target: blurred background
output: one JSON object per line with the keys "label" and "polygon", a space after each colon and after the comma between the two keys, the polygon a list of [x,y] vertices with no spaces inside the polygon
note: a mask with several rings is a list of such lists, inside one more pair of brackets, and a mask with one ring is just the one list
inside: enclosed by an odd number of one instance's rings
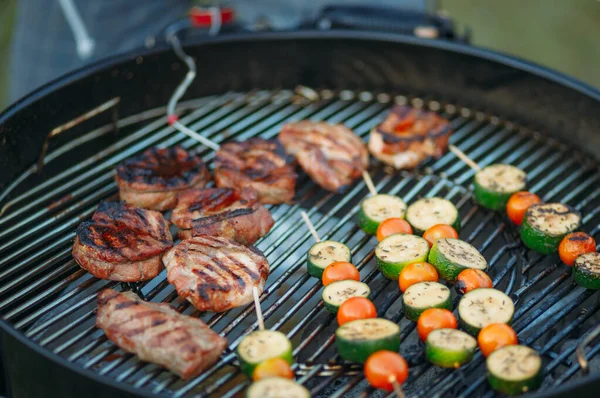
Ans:
{"label": "blurred background", "polygon": [[[440,8],[446,11],[457,24],[460,33],[467,25],[473,31],[472,43],[518,56],[555,69],[573,76],[596,87],[600,87],[600,48],[598,41],[600,34],[600,0],[594,0],[505,0],[501,1],[489,0],[439,0]],[[14,29],[16,4],[18,0],[0,0],[0,110],[5,108],[9,102],[8,91],[11,38]]]}

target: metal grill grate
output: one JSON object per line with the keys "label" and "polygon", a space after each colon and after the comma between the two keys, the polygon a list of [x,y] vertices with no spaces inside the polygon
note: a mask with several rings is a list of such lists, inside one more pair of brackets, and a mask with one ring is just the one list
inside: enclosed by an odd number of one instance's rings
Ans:
{"label": "metal grill grate", "polygon": [[[223,314],[198,313],[167,284],[164,270],[156,279],[136,286],[147,299],[172,303],[179,311],[204,319],[212,328],[228,338],[230,347],[215,366],[186,383],[155,365],[139,362],[135,356],[120,351],[94,326],[95,294],[105,287],[119,284],[94,278],[77,266],[70,254],[74,230],[81,221],[91,215],[100,200],[116,198],[117,188],[112,176],[116,163],[149,147],[177,145],[195,149],[199,144],[167,126],[165,118],[155,118],[84,160],[37,181],[31,168],[0,196],[8,204],[0,222],[0,316],[33,341],[81,367],[135,387],[145,394],[235,396],[249,383],[236,367],[235,348],[243,335],[257,327],[253,307],[238,308]],[[305,176],[299,178],[295,204],[270,206],[276,225],[257,245],[267,256],[272,269],[262,300],[266,326],[286,333],[293,342],[298,378],[316,395],[339,397],[371,390],[363,379],[361,367],[339,363],[332,337],[338,323],[324,308],[320,296],[321,285],[305,273],[304,258],[313,238],[301,224],[299,209],[306,209],[321,236],[349,244],[364,281],[370,285],[379,314],[399,323],[402,331],[402,351],[412,367],[405,388],[406,396],[423,397],[449,394],[455,396],[493,396],[485,380],[485,366],[480,355],[460,370],[450,371],[429,366],[424,360],[414,324],[403,318],[397,283],[387,281],[375,270],[372,250],[376,242],[354,226],[357,206],[369,191],[361,181],[344,196],[323,192]],[[545,199],[569,203],[584,213],[583,229],[594,235],[599,231],[600,194],[597,165],[561,144],[488,115],[427,99],[369,93],[322,91],[318,101],[303,100],[289,90],[273,92],[234,93],[197,100],[186,105],[191,109],[181,121],[217,142],[258,136],[275,138],[283,121],[309,118],[344,123],[366,139],[370,128],[382,119],[393,101],[436,110],[451,121],[456,131],[450,140],[482,166],[497,162],[511,163],[527,171],[531,189]],[[383,168],[371,170],[378,191],[399,194],[407,203],[424,196],[444,196],[456,204],[463,220],[462,238],[474,244],[487,258],[495,285],[513,296],[517,308],[513,324],[522,342],[539,350],[544,358],[545,379],[542,390],[582,375],[577,361],[573,360],[576,340],[599,321],[599,295],[572,284],[569,270],[554,256],[541,257],[523,249],[515,230],[499,215],[477,208],[467,188],[474,172],[450,154],[428,163],[424,173],[387,174]],[[90,133],[48,155],[47,164],[70,157],[83,145],[109,133],[106,127]],[[121,127],[155,116],[156,111],[122,120]],[[587,353],[594,368],[600,345],[591,346]],[[213,154],[206,149],[202,154],[210,167]]]}

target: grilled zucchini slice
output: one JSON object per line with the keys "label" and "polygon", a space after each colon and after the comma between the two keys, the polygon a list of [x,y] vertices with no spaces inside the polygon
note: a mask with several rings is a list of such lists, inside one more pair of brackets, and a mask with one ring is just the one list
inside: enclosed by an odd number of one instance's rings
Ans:
{"label": "grilled zucchini slice", "polygon": [[452,226],[458,232],[460,232],[461,223],[458,211],[454,205],[447,199],[436,197],[426,198],[418,200],[409,206],[406,212],[406,219],[413,228],[413,232],[417,235],[422,235],[426,230],[435,225],[440,224],[444,224]]}
{"label": "grilled zucchini slice", "polygon": [[257,365],[268,359],[275,358],[281,358],[287,361],[290,365],[293,364],[292,345],[286,335],[280,332],[271,330],[260,330],[251,333],[243,339],[238,346],[237,351],[240,363],[241,370],[247,375],[251,377],[254,370]]}
{"label": "grilled zucchini slice", "polygon": [[542,381],[542,361],[540,355],[534,350],[526,346],[520,345],[509,345],[496,350],[490,354],[486,361],[488,373],[488,380],[492,388],[501,393],[509,395],[516,395],[528,392],[537,389]]}
{"label": "grilled zucchini slice", "polygon": [[386,319],[380,318],[371,318],[352,321],[344,324],[337,329],[335,341],[340,357],[348,361],[360,363],[364,363],[369,356],[374,353],[381,350],[387,350],[398,352],[400,345],[400,327],[395,323]]}
{"label": "grilled zucchini slice", "polygon": [[400,198],[396,196],[385,194],[378,194],[367,198],[362,201],[358,215],[357,222],[358,226],[366,233],[371,235],[375,234],[380,223],[389,218],[404,218],[407,206],[405,202]]}
{"label": "grilled zucchini slice", "polygon": [[292,380],[281,377],[269,377],[257,381],[251,384],[246,391],[246,398],[310,398],[311,396],[309,390]]}
{"label": "grilled zucchini slice", "polygon": [[369,286],[365,283],[353,280],[344,280],[340,281],[332,282],[323,289],[322,296],[326,309],[332,313],[336,314],[341,304],[349,298],[354,297],[369,297],[371,293]]}
{"label": "grilled zucchini slice", "polygon": [[426,349],[425,354],[428,361],[435,365],[446,368],[457,368],[471,360],[477,348],[477,340],[465,332],[455,329],[445,328],[435,330],[429,333],[426,340]]}
{"label": "grilled zucchini slice", "polygon": [[581,223],[581,214],[568,205],[558,203],[535,204],[528,208],[523,219],[521,230],[521,238],[524,244],[529,248],[543,254],[551,254],[557,251],[559,244],[566,235],[578,229]]}
{"label": "grilled zucchini slice", "polygon": [[514,303],[505,293],[499,290],[491,288],[479,288],[466,293],[461,299],[458,306],[459,324],[463,330],[476,337],[481,329],[493,323],[501,323],[510,324],[514,314]]}
{"label": "grilled zucchini slice", "polygon": [[422,312],[429,308],[437,308],[452,309],[452,303],[450,290],[445,286],[436,282],[421,282],[410,286],[403,295],[403,307],[406,318],[412,321],[417,321]]}
{"label": "grilled zucchini slice", "polygon": [[587,289],[600,290],[600,253],[594,252],[579,255],[574,262],[573,275],[575,282]]}
{"label": "grilled zucchini slice", "polygon": [[505,164],[494,164],[484,168],[476,173],[473,181],[475,198],[480,205],[491,210],[504,210],[511,195],[526,188],[526,173],[522,170],[516,167]]}
{"label": "grilled zucchini slice", "polygon": [[429,252],[429,243],[424,239],[415,235],[405,234],[395,234],[387,237],[380,242],[375,249],[376,263],[378,268],[386,278],[397,280],[402,269],[408,264],[427,261],[427,257]]}
{"label": "grilled zucchini slice", "polygon": [[330,264],[337,261],[342,261],[351,262],[351,250],[344,244],[336,241],[326,240],[327,241],[316,242],[309,250],[307,256],[307,271],[310,276],[321,279],[323,271]]}
{"label": "grilled zucchini slice", "polygon": [[428,262],[436,268],[440,277],[449,281],[455,281],[460,273],[464,270],[470,268],[484,270],[487,268],[487,262],[475,247],[464,241],[452,238],[443,238],[437,240],[432,247],[429,253]]}

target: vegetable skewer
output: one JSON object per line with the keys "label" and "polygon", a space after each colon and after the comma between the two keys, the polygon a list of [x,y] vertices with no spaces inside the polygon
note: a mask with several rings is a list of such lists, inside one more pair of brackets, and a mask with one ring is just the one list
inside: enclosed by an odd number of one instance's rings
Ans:
{"label": "vegetable skewer", "polygon": [[406,204],[403,200],[396,196],[385,194],[378,194],[371,178],[369,174],[365,171],[363,177],[371,195],[361,202],[359,212],[357,216],[357,224],[366,234],[375,235],[381,223],[390,218],[398,218],[403,219],[407,208]]}

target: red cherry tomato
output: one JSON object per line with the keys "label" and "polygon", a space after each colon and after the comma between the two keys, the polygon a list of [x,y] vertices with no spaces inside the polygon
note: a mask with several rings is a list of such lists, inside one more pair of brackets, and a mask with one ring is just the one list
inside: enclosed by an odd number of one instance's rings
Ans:
{"label": "red cherry tomato", "polygon": [[416,283],[429,281],[438,282],[438,274],[435,268],[430,264],[426,262],[419,262],[406,265],[399,274],[399,286],[402,292],[405,292],[407,288]]}
{"label": "red cherry tomato", "polygon": [[481,270],[475,269],[466,269],[459,273],[457,277],[456,288],[458,292],[463,294],[475,289],[480,288],[492,288],[493,284],[491,279],[486,273]]}
{"label": "red cherry tomato", "polygon": [[434,330],[445,328],[457,329],[457,322],[456,318],[452,312],[446,309],[434,308],[429,308],[420,315],[417,324],[417,328],[420,338],[425,342],[429,333]]}
{"label": "red cherry tomato", "polygon": [[511,221],[517,225],[521,225],[524,216],[527,209],[532,205],[537,204],[541,202],[540,198],[536,195],[530,192],[525,191],[521,191],[513,194],[509,199],[507,203],[506,208],[507,214]]}
{"label": "red cherry tomato", "polygon": [[482,354],[486,357],[490,355],[494,351],[499,348],[509,345],[514,345],[518,344],[518,338],[513,328],[505,324],[490,324],[482,329],[479,333],[478,338],[478,343]]}
{"label": "red cherry tomato", "polygon": [[370,355],[364,365],[364,374],[371,386],[388,391],[393,391],[394,388],[393,384],[394,380],[401,386],[408,376],[408,365],[405,359],[399,354],[395,352],[386,350],[382,350]]}
{"label": "red cherry tomato", "polygon": [[377,312],[375,306],[369,299],[362,297],[353,297],[344,301],[337,311],[337,321],[340,326],[348,322],[361,319],[373,318],[377,318]]}
{"label": "red cherry tomato", "polygon": [[378,226],[376,235],[379,242],[388,236],[395,234],[412,234],[413,232],[412,228],[408,222],[403,219],[399,218],[390,218],[385,220]]}
{"label": "red cherry tomato", "polygon": [[451,226],[443,224],[438,224],[431,227],[424,232],[423,238],[429,242],[430,248],[434,244],[436,240],[444,238],[458,238],[459,236],[456,230]]}
{"label": "red cherry tomato", "polygon": [[562,261],[569,266],[573,266],[575,260],[579,255],[590,252],[596,252],[596,242],[591,236],[583,232],[576,232],[566,235],[561,242],[558,249],[559,255]]}
{"label": "red cherry tomato", "polygon": [[324,286],[326,286],[333,282],[337,281],[348,280],[353,280],[360,281],[360,274],[357,268],[352,264],[348,262],[341,261],[332,263],[325,268],[322,275],[322,282]]}
{"label": "red cherry tomato", "polygon": [[289,363],[285,360],[281,358],[272,358],[266,360],[255,367],[252,376],[253,381],[257,381],[264,378],[271,377],[281,377],[290,379],[294,379],[294,373]]}

